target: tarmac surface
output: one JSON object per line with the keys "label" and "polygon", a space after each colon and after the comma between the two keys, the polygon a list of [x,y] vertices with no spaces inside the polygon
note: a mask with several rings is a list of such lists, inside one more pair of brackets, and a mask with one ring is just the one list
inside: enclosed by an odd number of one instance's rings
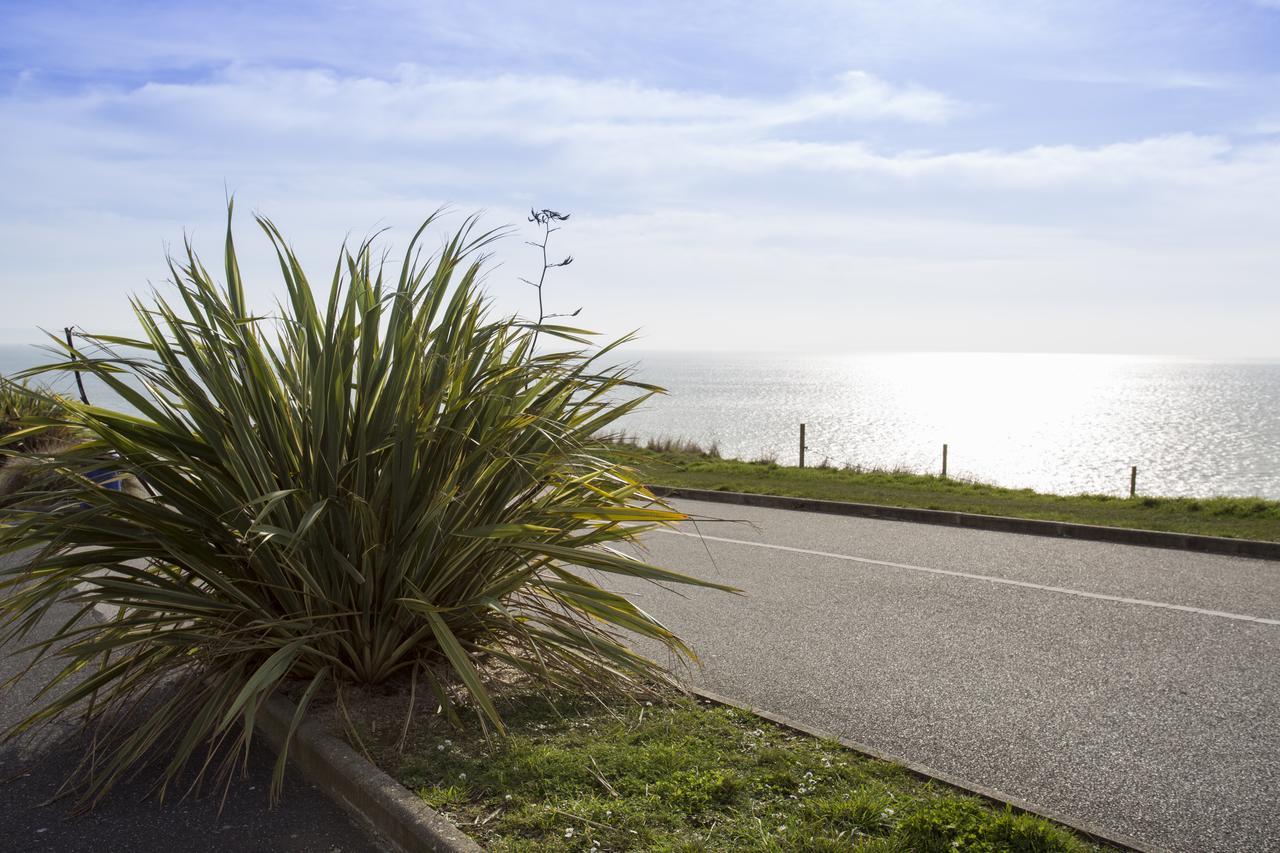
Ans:
{"label": "tarmac surface", "polygon": [[703,687],[1158,848],[1180,851],[1280,851],[1280,562],[885,521],[678,500],[674,505],[696,517],[743,520],[748,523],[687,522],[684,535],[656,532],[646,538],[647,558],[659,565],[739,586],[744,597],[681,587],[679,597],[640,582],[605,579],[694,645],[703,663],[689,678]]}
{"label": "tarmac surface", "polygon": [[[171,797],[162,803],[147,795],[155,778],[144,775],[123,783],[90,814],[72,815],[69,800],[48,802],[79,762],[86,744],[73,723],[61,723],[40,735],[0,744],[0,851],[83,853],[206,851],[264,853],[356,853],[384,850],[336,805],[290,770],[287,774],[281,801],[272,809],[267,799],[275,755],[260,744],[253,748],[246,777],[235,781],[223,805],[220,787],[207,796],[179,800]],[[56,663],[46,660],[13,687],[0,691],[0,733],[32,712],[31,700],[39,685],[58,669]],[[30,654],[13,654],[13,648],[0,648],[0,683],[29,662]],[[69,618],[75,611],[66,605],[56,607],[36,629],[45,631]]]}

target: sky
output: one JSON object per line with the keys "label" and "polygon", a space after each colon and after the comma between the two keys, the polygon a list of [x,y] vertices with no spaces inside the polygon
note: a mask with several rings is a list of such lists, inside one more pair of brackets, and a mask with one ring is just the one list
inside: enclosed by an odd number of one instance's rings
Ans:
{"label": "sky", "polygon": [[36,341],[39,327],[130,332],[129,295],[165,285],[164,255],[188,238],[216,270],[230,191],[251,300],[269,308],[281,290],[252,212],[272,217],[319,281],[326,283],[340,244],[377,232],[394,259],[422,218],[446,205],[446,230],[478,210],[489,227],[514,226],[492,257],[485,283],[500,312],[536,313],[534,294],[519,278],[538,274],[529,207],[572,212],[550,250],[576,259],[548,276],[547,303],[609,336],[639,329],[643,349],[803,351],[955,350],[1151,353],[1208,357],[1280,357],[1280,0],[1009,0],[788,0],[774,3],[434,2],[287,3],[0,1],[0,342]]}

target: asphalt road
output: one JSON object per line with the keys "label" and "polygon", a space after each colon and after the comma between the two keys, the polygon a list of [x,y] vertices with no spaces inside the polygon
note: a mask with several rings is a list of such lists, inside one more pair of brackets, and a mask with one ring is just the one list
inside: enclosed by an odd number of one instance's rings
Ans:
{"label": "asphalt road", "polygon": [[[287,774],[281,803],[270,809],[267,795],[275,755],[259,745],[252,752],[246,777],[235,782],[223,806],[220,789],[210,796],[161,802],[147,795],[154,777],[142,776],[122,784],[90,814],[72,816],[67,800],[48,802],[81,759],[86,744],[73,724],[61,724],[37,737],[0,744],[0,851],[84,853],[200,851],[282,853],[359,853],[382,850],[343,811],[292,771]],[[57,669],[51,662],[44,662],[16,685],[0,691],[0,732],[30,713],[32,696],[42,680]],[[0,647],[0,683],[19,670],[31,657]],[[64,606],[54,609],[37,629],[45,630],[66,620],[75,611]]]}
{"label": "asphalt road", "polygon": [[643,584],[628,585],[641,605],[690,641],[703,658],[694,683],[1150,845],[1181,851],[1280,851],[1280,563],[1164,550],[678,500],[674,502],[691,515],[751,522],[685,524],[686,535],[654,532],[646,540],[649,560],[736,585],[746,596],[682,589],[683,598]]}

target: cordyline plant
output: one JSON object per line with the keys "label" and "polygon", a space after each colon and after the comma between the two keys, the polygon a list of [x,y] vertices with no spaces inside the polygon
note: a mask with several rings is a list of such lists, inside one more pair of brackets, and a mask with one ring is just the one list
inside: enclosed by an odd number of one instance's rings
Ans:
{"label": "cordyline plant", "polygon": [[[597,583],[602,574],[718,587],[641,561],[613,547],[655,526],[684,518],[646,490],[633,470],[611,460],[597,434],[658,389],[634,382],[626,369],[599,366],[614,345],[592,350],[580,330],[491,318],[477,286],[485,248],[498,235],[476,232],[473,217],[426,261],[418,248],[433,217],[416,233],[398,270],[385,271],[369,242],[341,253],[326,294],[317,294],[274,224],[257,219],[276,251],[288,296],[274,318],[255,316],[247,308],[228,217],[224,286],[217,284],[187,244],[184,261],[169,261],[177,298],[133,302],[143,338],[88,336],[48,370],[78,369],[97,377],[137,409],[133,415],[71,401],[26,431],[73,427],[88,440],[39,461],[59,474],[6,511],[0,529],[0,554],[30,554],[0,575],[1,641],[20,640],[58,602],[71,602],[81,615],[31,647],[67,663],[44,689],[44,703],[12,732],[81,711],[98,745],[75,778],[90,805],[124,775],[158,756],[161,795],[191,763],[203,778],[212,746],[225,773],[248,749],[257,712],[284,679],[295,683],[300,697],[289,738],[324,685],[374,685],[399,676],[422,677],[447,708],[452,685],[460,685],[492,726],[502,728],[480,673],[486,662],[508,665],[550,686],[599,687],[648,683],[668,677],[659,665],[628,648],[619,630],[662,642],[679,656],[691,651],[650,615]],[[567,352],[534,353],[531,343],[538,332],[569,342]],[[147,490],[103,488],[103,472],[144,484]],[[275,767],[278,792],[288,744]],[[87,618],[95,606],[111,618]]]}

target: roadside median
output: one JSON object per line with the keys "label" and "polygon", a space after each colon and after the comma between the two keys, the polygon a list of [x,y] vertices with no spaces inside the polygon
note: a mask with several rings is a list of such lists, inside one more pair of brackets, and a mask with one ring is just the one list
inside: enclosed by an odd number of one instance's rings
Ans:
{"label": "roadside median", "polygon": [[1081,524],[1059,521],[827,500],[813,498],[654,485],[649,487],[657,496],[827,514],[960,527],[982,530],[1104,542],[1280,561],[1280,542],[1208,536],[1194,534]]}

